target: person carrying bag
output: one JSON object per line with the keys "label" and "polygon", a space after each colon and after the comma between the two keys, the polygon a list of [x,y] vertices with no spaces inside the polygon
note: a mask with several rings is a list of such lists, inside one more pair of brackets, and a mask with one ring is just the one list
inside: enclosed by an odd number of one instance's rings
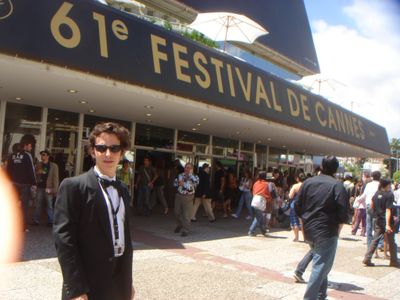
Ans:
{"label": "person carrying bag", "polygon": [[258,226],[260,228],[261,232],[265,237],[266,233],[266,219],[264,216],[266,209],[271,206],[272,200],[267,180],[267,174],[264,172],[260,172],[259,176],[253,186],[253,196],[251,204],[252,208],[254,208],[254,216],[253,221],[249,229],[248,236],[256,236],[255,231]]}

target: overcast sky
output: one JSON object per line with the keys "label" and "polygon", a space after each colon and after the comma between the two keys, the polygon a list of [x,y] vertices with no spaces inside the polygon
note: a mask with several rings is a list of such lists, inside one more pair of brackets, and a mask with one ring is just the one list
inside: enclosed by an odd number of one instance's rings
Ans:
{"label": "overcast sky", "polygon": [[332,1],[304,0],[312,31],[321,71],[317,79],[321,79],[321,83],[315,78],[305,78],[301,81],[306,85],[312,85],[315,92],[325,96],[330,100],[386,128],[390,139],[395,137],[400,139],[400,0],[336,0]]}

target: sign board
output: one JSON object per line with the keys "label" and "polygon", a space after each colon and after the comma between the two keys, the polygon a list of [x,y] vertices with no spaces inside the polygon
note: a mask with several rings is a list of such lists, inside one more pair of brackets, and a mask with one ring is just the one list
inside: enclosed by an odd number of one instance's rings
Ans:
{"label": "sign board", "polygon": [[324,136],[385,154],[389,153],[388,137],[384,128],[300,87],[230,56],[187,39],[178,34],[94,1],[33,0],[9,0],[13,10],[3,13],[0,19],[0,53],[27,58],[98,75],[213,105],[319,134]]}

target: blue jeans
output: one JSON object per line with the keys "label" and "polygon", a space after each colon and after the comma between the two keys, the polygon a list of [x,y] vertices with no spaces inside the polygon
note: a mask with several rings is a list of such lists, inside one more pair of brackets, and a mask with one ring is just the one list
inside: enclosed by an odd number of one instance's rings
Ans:
{"label": "blue jeans", "polygon": [[36,205],[34,214],[33,218],[33,222],[38,223],[40,223],[40,216],[43,205],[44,203],[46,206],[46,211],[48,223],[51,224],[53,223],[53,195],[45,192],[45,188],[39,188],[37,189],[36,200]]}
{"label": "blue jeans", "polygon": [[265,218],[263,214],[263,211],[256,209],[254,209],[254,212],[255,216],[249,230],[248,234],[254,234],[257,227],[258,225],[260,229],[262,234],[264,234],[266,233],[266,229]]}
{"label": "blue jeans", "polygon": [[327,277],[333,265],[337,247],[338,239],[339,237],[335,236],[319,242],[310,243],[311,250],[313,257],[313,263],[311,275],[308,283],[306,291],[304,295],[304,300],[310,300],[325,299],[327,296],[327,289],[328,281]]}
{"label": "blue jeans", "polygon": [[367,207],[366,216],[366,226],[367,244],[367,248],[369,248],[371,244],[373,238],[373,234],[372,234],[374,226],[374,219],[372,209],[371,210],[369,206]]}
{"label": "blue jeans", "polygon": [[303,275],[310,262],[312,261],[313,257],[313,253],[311,249],[310,249],[303,258],[298,264],[296,269],[295,272],[298,275]]}
{"label": "blue jeans", "polygon": [[21,204],[23,215],[24,228],[27,228],[28,223],[29,207],[29,203],[32,198],[31,187],[31,185],[27,184],[22,184],[14,183],[16,189],[18,193]]}
{"label": "blue jeans", "polygon": [[235,214],[239,217],[241,213],[244,204],[245,204],[248,211],[248,213],[252,218],[253,216],[253,210],[251,206],[252,194],[250,191],[243,191],[241,195],[237,209]]}
{"label": "blue jeans", "polygon": [[147,215],[150,213],[151,209],[151,204],[150,199],[151,201],[151,193],[152,189],[148,186],[144,185],[146,186],[140,186],[138,192],[138,196],[137,203],[138,211]]}

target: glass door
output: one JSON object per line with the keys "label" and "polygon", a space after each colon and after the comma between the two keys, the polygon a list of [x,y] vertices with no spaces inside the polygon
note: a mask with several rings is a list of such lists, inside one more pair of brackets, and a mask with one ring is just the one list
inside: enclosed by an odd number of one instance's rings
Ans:
{"label": "glass door", "polygon": [[67,177],[74,176],[74,172],[77,159],[76,154],[77,156],[78,129],[79,123],[79,114],[75,113],[57,110],[53,109],[49,109],[48,113],[46,139],[46,147],[50,152],[52,158],[59,168],[59,173],[60,181]]}

